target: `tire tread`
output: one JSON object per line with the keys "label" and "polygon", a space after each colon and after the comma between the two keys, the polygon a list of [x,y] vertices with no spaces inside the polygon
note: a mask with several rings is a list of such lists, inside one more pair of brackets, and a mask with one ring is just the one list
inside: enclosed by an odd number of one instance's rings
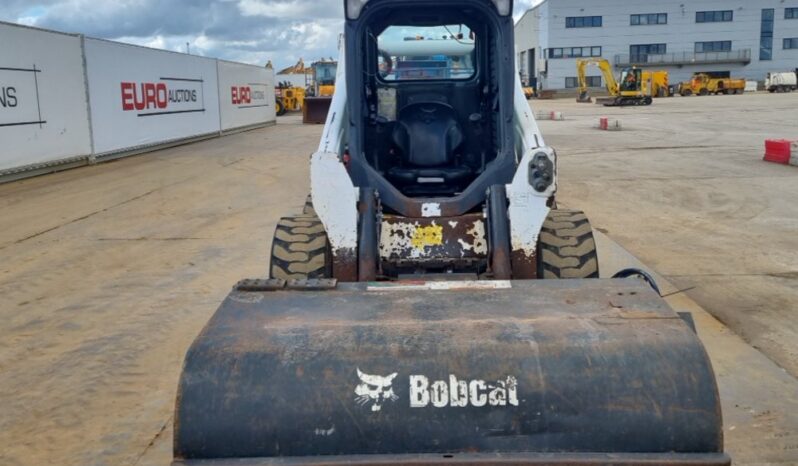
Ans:
{"label": "tire tread", "polygon": [[271,278],[293,279],[326,278],[331,278],[331,255],[328,239],[323,224],[313,213],[291,216],[281,218],[276,227],[273,239],[269,272]]}
{"label": "tire tread", "polygon": [[545,279],[554,278],[599,278],[599,267],[595,241],[589,221],[582,211],[564,210],[552,210],[543,225],[539,240],[540,255],[539,264],[539,276]]}

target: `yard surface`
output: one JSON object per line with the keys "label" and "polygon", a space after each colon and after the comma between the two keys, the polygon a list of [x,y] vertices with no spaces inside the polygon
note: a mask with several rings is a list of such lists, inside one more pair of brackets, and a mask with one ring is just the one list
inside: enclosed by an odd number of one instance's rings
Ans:
{"label": "yard surface", "polygon": [[[171,460],[171,427],[177,381],[186,349],[238,278],[266,275],[272,231],[280,216],[300,210],[308,190],[307,163],[323,128],[301,125],[297,116],[287,116],[271,127],[0,186],[0,465],[164,465]],[[723,403],[727,449],[737,464],[798,464],[798,168],[761,162],[765,138],[798,138],[798,94],[756,95],[660,99],[648,108],[607,108],[561,100],[531,102],[536,110],[563,111],[567,121],[539,123],[548,143],[559,150],[560,205],[585,210],[599,232],[605,274],[638,259],[665,278],[673,307],[693,310],[717,373]],[[621,119],[624,131],[607,133],[592,128],[601,115]]]}

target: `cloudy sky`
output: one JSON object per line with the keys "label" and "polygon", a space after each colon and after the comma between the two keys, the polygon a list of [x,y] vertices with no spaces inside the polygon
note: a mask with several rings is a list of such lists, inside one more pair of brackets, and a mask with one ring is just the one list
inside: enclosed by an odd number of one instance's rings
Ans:
{"label": "cloudy sky", "polygon": [[[148,46],[184,52],[188,42],[191,53],[261,65],[272,59],[276,69],[292,65],[301,57],[308,63],[323,57],[335,57],[337,37],[342,28],[343,0],[40,0],[0,0],[0,20]],[[515,13],[517,17],[538,0],[515,0]]]}

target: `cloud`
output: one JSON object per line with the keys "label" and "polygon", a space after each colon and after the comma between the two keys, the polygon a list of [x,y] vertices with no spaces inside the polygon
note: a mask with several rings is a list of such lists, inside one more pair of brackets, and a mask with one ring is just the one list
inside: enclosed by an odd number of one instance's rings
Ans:
{"label": "cloud", "polygon": [[[301,57],[308,63],[322,58],[337,56],[337,39],[343,28],[343,0],[0,0],[0,19],[33,26],[176,51],[185,51],[188,42],[191,53],[261,65],[270,60],[279,68],[292,65]],[[515,0],[516,15],[521,13],[539,0]]]}

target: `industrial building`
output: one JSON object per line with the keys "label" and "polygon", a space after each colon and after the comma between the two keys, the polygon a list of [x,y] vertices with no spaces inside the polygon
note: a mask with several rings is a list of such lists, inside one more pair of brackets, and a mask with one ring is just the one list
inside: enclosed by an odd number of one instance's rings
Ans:
{"label": "industrial building", "polygon": [[[577,87],[576,60],[581,57],[604,57],[617,69],[632,66],[669,71],[671,83],[689,79],[694,73],[705,72],[720,77],[742,77],[748,80],[764,81],[767,73],[798,70],[798,0],[700,0],[687,2],[683,0],[666,0],[659,2],[644,0],[605,0],[600,2],[579,0],[545,0],[521,16],[515,26],[516,61],[522,80],[541,89],[563,89]],[[589,72],[588,84],[592,87],[603,86],[599,70],[592,68]]]}

